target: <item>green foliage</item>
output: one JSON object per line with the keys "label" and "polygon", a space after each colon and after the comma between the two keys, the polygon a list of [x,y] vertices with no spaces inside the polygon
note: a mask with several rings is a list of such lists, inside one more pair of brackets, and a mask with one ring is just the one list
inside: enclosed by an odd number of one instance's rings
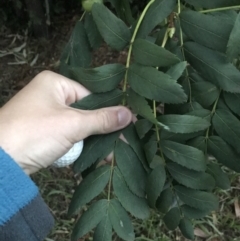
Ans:
{"label": "green foliage", "polygon": [[[86,139],[82,154],[74,165],[74,171],[79,173],[87,170],[87,174],[77,188],[69,208],[69,214],[78,213],[84,205],[91,203],[91,207],[78,219],[71,238],[76,241],[95,228],[93,241],[110,241],[114,232],[123,240],[135,240],[134,228],[128,213],[136,218],[145,219],[149,217],[150,208],[159,213],[167,227],[172,231],[178,227],[186,238],[194,239],[192,219],[200,219],[219,208],[218,200],[214,195],[215,188],[227,189],[231,186],[228,177],[221,167],[223,165],[240,173],[240,119],[239,99],[240,89],[239,54],[240,50],[239,27],[238,0],[186,0],[181,3],[174,0],[149,0],[141,14],[136,14],[131,7],[130,1],[108,0],[115,11],[116,15],[103,4],[94,4],[91,12],[86,14],[77,24],[61,58],[60,72],[80,83],[92,91],[90,95],[70,105],[75,108],[89,110],[118,105],[124,105],[130,108],[138,120],[123,130],[110,134],[92,136]],[[126,65],[117,63],[91,68],[91,50],[97,49],[103,40],[115,50],[127,52]],[[113,151],[111,163],[99,168],[98,163],[109,155]],[[104,189],[105,199],[98,201],[94,200]],[[210,154],[215,160],[209,159]]]}

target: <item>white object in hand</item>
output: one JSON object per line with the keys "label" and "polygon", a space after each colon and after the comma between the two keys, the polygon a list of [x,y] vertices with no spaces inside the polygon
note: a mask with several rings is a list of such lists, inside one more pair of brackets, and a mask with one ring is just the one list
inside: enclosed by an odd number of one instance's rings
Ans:
{"label": "white object in hand", "polygon": [[83,139],[82,141],[75,143],[71,149],[64,155],[52,164],[55,167],[65,167],[75,162],[81,154],[83,147]]}

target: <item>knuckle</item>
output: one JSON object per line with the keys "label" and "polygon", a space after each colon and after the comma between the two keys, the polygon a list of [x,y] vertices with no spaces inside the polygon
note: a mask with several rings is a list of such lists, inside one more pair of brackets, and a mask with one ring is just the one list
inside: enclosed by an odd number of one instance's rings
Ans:
{"label": "knuckle", "polygon": [[100,110],[102,111],[98,111],[98,120],[101,126],[102,132],[107,132],[111,130],[113,126],[113,121],[111,117],[107,111],[105,110]]}

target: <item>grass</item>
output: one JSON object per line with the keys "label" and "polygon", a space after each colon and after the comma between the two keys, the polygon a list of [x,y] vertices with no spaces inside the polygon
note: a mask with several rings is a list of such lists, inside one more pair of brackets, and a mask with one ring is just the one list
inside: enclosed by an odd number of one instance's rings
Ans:
{"label": "grass", "polygon": [[[48,168],[50,169],[43,170],[33,176],[33,179],[39,187],[41,193],[45,201],[50,208],[56,222],[53,230],[45,241],[69,241],[72,230],[77,217],[67,217],[67,210],[75,188],[80,179],[75,177],[71,169],[58,169]],[[200,220],[195,221],[195,227],[196,237],[195,241],[240,241],[240,217],[236,217],[234,203],[238,199],[240,187],[240,177],[239,175],[229,171],[229,175],[231,180],[232,185],[231,189],[226,191],[220,190],[216,190],[216,194],[218,195],[220,202],[220,210]],[[136,235],[136,240],[143,241],[187,241],[182,236],[179,230],[173,231],[168,231],[163,223],[159,214],[152,212],[151,217],[147,220],[141,220],[133,219]],[[92,240],[91,234],[78,241],[88,241]],[[117,237],[113,236],[113,240],[120,241]]]}

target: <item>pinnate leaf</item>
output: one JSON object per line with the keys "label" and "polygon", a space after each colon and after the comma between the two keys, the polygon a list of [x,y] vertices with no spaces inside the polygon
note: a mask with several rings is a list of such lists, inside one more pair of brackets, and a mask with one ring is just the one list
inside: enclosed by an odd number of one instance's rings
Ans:
{"label": "pinnate leaf", "polygon": [[210,9],[212,8],[227,7],[237,5],[239,4],[239,1],[237,0],[210,0],[212,1],[206,0],[186,0],[186,2],[194,6],[199,7]]}
{"label": "pinnate leaf", "polygon": [[114,199],[110,201],[109,208],[109,215],[113,229],[114,229],[118,236],[124,240],[129,241],[134,241],[135,237],[134,231],[133,228],[132,223],[128,215],[124,209],[119,202],[115,199]]}
{"label": "pinnate leaf", "polygon": [[224,98],[227,105],[233,112],[240,116],[240,105],[237,103],[240,103],[240,94],[235,94],[224,92]]}
{"label": "pinnate leaf", "polygon": [[190,188],[194,189],[205,190],[212,190],[215,186],[215,181],[211,175],[207,173],[194,171],[184,167],[176,163],[170,162],[167,163],[167,168],[171,175],[178,183]]}
{"label": "pinnate leaf", "polygon": [[148,66],[163,67],[165,67],[173,65],[181,61],[180,60],[180,59],[169,51],[155,44],[143,39],[138,39],[134,42],[133,47],[133,51],[134,59],[137,63]]}
{"label": "pinnate leaf", "polygon": [[118,168],[115,168],[113,176],[113,186],[114,192],[117,197],[124,208],[134,216],[141,219],[145,219],[149,217],[150,213],[150,212],[146,199],[138,197],[131,192],[127,186],[125,181],[123,177]]}
{"label": "pinnate leaf", "polygon": [[187,66],[187,62],[186,61],[182,61],[184,62],[181,62],[171,67],[166,73],[167,74],[171,76],[174,80],[178,80],[182,75]]}
{"label": "pinnate leaf", "polygon": [[147,188],[146,186],[147,197],[149,204],[152,208],[155,208],[156,203],[157,199],[160,195],[163,189],[166,179],[166,174],[165,169],[163,165],[158,165],[158,166],[154,168],[147,178]]}
{"label": "pinnate leaf", "polygon": [[72,73],[74,77],[74,79],[92,92],[98,93],[101,92],[105,92],[110,91],[116,88],[121,81],[123,80],[125,73],[126,70],[124,65],[120,64],[109,64],[103,66],[92,69],[76,68],[72,68]]}
{"label": "pinnate leaf", "polygon": [[98,225],[95,230],[94,234],[93,241],[112,241],[112,226],[110,220],[109,215],[105,215],[102,220]]}
{"label": "pinnate leaf", "polygon": [[188,239],[193,240],[194,240],[194,231],[193,226],[190,220],[186,218],[182,218],[184,219],[181,219],[179,226],[179,228],[184,236],[185,237]]}
{"label": "pinnate leaf", "polygon": [[171,188],[166,188],[168,189],[163,190],[160,196],[157,200],[156,207],[159,211],[163,213],[167,213],[169,209],[173,202],[174,196]]}
{"label": "pinnate leaf", "polygon": [[145,192],[146,174],[144,169],[140,161],[135,153],[131,147],[127,144],[121,140],[118,140],[115,149],[115,156],[118,167],[122,174],[128,186],[133,193],[141,197],[145,197]]}
{"label": "pinnate leaf", "polygon": [[91,230],[97,226],[104,217],[106,215],[108,207],[108,200],[99,200],[90,206],[90,208],[85,212],[83,214],[78,221],[75,226],[72,233],[71,240],[76,241],[78,240],[86,234]]}
{"label": "pinnate leaf", "polygon": [[190,219],[199,219],[203,218],[208,215],[211,211],[212,210],[203,210],[196,208],[191,207],[187,205],[182,205],[181,207],[182,213],[183,211],[184,216]]}
{"label": "pinnate leaf", "polygon": [[117,50],[122,50],[130,41],[130,31],[123,21],[117,17],[106,7],[102,4],[94,4],[92,8],[92,15],[100,33],[107,44],[113,48]]}
{"label": "pinnate leaf", "polygon": [[152,100],[160,101],[164,103],[181,103],[186,102],[187,98],[183,90],[179,84],[168,75],[161,72],[152,67],[147,67],[135,64],[132,64],[128,71],[128,80],[130,85],[132,89],[140,95]]}
{"label": "pinnate leaf", "polygon": [[178,227],[180,220],[180,212],[178,207],[175,207],[171,209],[163,218],[163,220],[165,224],[169,230],[174,230]]}
{"label": "pinnate leaf", "polygon": [[111,169],[109,165],[107,165],[99,168],[90,173],[79,185],[76,190],[73,196],[68,212],[69,215],[72,215],[80,210],[82,207],[84,205],[91,201],[94,197],[98,196],[103,190],[107,184],[109,180],[110,176],[110,169]]}
{"label": "pinnate leaf", "polygon": [[211,193],[195,190],[190,189],[182,186],[174,186],[174,188],[181,201],[183,201],[183,202],[191,207],[199,209],[205,211],[210,211],[217,210],[219,206],[218,198]]}
{"label": "pinnate leaf", "polygon": [[197,149],[190,146],[185,145],[178,143],[166,140],[162,141],[161,140],[161,145],[163,153],[171,160],[183,166],[196,171],[205,171],[206,169],[206,162],[205,157],[203,152]]}
{"label": "pinnate leaf", "polygon": [[145,119],[140,119],[142,120],[138,120],[135,124],[136,130],[140,139],[142,139],[149,130],[150,132],[151,127],[152,129],[153,124],[149,121]]}
{"label": "pinnate leaf", "polygon": [[202,118],[194,116],[184,115],[165,115],[160,117],[159,116],[158,120],[165,125],[169,127],[169,131],[175,133],[183,133],[181,134],[187,133],[191,133],[196,132],[207,129],[210,125],[210,123],[206,120]]}

